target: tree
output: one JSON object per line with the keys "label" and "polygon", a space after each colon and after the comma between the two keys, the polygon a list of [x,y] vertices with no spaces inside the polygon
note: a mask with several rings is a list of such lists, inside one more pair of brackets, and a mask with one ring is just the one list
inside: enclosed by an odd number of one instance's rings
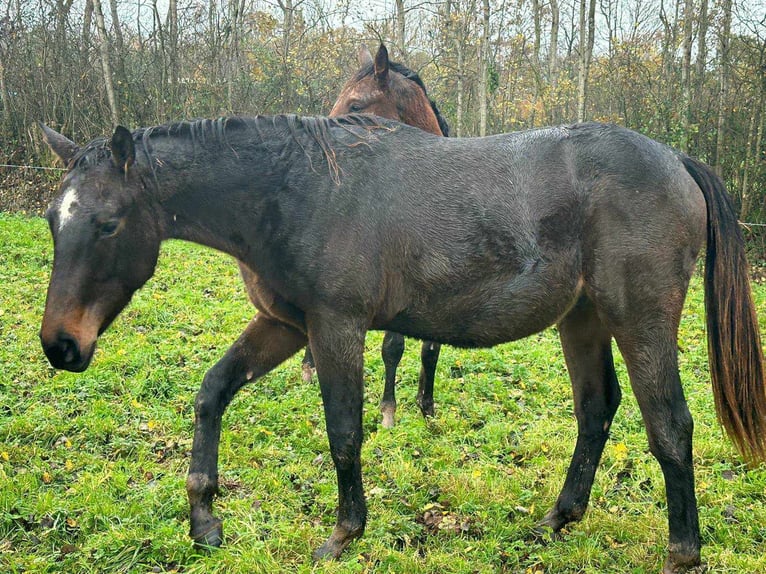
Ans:
{"label": "tree", "polygon": [[102,9],[101,0],[92,0],[98,33],[100,42],[99,43],[104,86],[106,91],[110,110],[113,127],[119,126],[119,110],[114,90],[113,78],[110,61],[110,54],[108,38]]}
{"label": "tree", "polygon": [[[595,30],[595,0],[580,0],[580,34],[579,57],[578,103],[577,117],[580,122],[585,121],[586,115],[586,105],[588,81],[593,50]],[[587,6],[587,21],[586,18],[586,4]]]}
{"label": "tree", "polygon": [[726,106],[728,97],[729,81],[729,69],[730,65],[729,56],[731,33],[731,22],[732,0],[722,0],[721,6],[722,12],[722,21],[719,33],[719,72],[718,79],[719,83],[717,117],[716,141],[714,155],[714,167],[720,175],[725,134]]}

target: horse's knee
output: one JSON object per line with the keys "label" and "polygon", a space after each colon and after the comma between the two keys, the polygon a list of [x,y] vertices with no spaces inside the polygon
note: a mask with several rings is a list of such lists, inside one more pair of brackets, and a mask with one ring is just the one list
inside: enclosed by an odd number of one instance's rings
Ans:
{"label": "horse's knee", "polygon": [[648,414],[646,419],[649,447],[651,452],[660,463],[680,464],[684,465],[690,463],[694,422],[688,408],[680,408],[667,417],[657,413]]}
{"label": "horse's knee", "polygon": [[226,383],[222,376],[221,371],[216,364],[205,375],[201,386],[196,396],[194,406],[195,410],[195,414],[198,419],[205,419],[220,415],[225,407],[226,399],[224,391]]}

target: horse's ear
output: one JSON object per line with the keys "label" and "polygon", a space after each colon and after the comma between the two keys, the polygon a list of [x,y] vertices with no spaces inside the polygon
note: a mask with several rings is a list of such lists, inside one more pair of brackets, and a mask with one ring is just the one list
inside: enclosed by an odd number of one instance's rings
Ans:
{"label": "horse's ear", "polygon": [[115,130],[111,140],[110,146],[112,154],[112,161],[115,166],[123,172],[127,173],[128,169],[135,161],[135,146],[131,132],[127,128],[118,125]]}
{"label": "horse's ear", "polygon": [[374,61],[374,75],[376,80],[380,87],[385,87],[388,81],[389,61],[388,52],[384,44],[381,43]]}
{"label": "horse's ear", "polygon": [[369,66],[373,64],[373,59],[368,47],[362,43],[359,48],[357,54],[358,62],[360,67],[364,67]]}
{"label": "horse's ear", "polygon": [[64,136],[40,122],[40,127],[43,133],[43,138],[46,143],[54,153],[67,166],[79,150],[79,146]]}

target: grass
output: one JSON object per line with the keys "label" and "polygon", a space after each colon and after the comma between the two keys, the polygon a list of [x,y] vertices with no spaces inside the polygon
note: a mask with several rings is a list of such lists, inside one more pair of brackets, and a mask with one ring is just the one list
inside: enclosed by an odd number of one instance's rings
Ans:
{"label": "grass", "polygon": [[[568,379],[555,329],[495,349],[467,351],[444,347],[437,371],[436,418],[424,422],[415,404],[419,350],[411,340],[400,369],[398,425],[392,430],[381,429],[377,405],[382,391],[381,334],[369,334],[366,359],[364,477],[370,512],[366,534],[335,563],[311,564],[310,551],[322,543],[334,523],[336,483],[325,434],[318,385],[301,383],[298,356],[238,394],[224,417],[220,462],[222,490],[215,509],[224,522],[227,546],[209,555],[196,553],[188,538],[187,504],[184,486],[191,443],[194,395],[206,370],[219,358],[252,316],[234,264],[226,256],[189,244],[170,242],[164,247],[157,273],[102,339],[91,369],[79,375],[51,370],[37,340],[53,249],[44,220],[0,214],[0,365],[0,570],[7,572],[146,572],[229,573],[255,572],[532,573],[658,573],[667,548],[667,521],[663,482],[659,467],[648,451],[641,419],[621,361],[618,370],[625,392],[597,477],[587,515],[556,541],[535,537],[532,528],[559,494],[576,436]],[[701,284],[695,278],[681,327],[679,364],[695,424],[695,459],[704,559],[710,572],[766,573],[766,466],[746,469],[716,423],[708,377]],[[766,287],[754,287],[761,318],[766,318]]]}

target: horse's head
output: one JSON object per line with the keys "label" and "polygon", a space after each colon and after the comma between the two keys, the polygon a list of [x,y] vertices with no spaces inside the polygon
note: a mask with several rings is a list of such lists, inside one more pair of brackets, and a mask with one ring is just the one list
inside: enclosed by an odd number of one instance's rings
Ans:
{"label": "horse's head", "polygon": [[352,113],[372,114],[406,123],[438,135],[448,136],[448,126],[440,115],[437,107],[428,97],[425,87],[417,74],[400,64],[390,61],[385,45],[381,44],[374,59],[366,47],[360,48],[358,55],[360,69],[344,86],[330,113],[331,117]]}
{"label": "horse's head", "polygon": [[145,179],[135,162],[135,146],[132,134],[124,127],[117,127],[111,139],[95,140],[83,148],[46,126],[42,126],[45,140],[53,151],[68,167],[57,196],[52,202],[46,215],[54,243],[54,260],[40,336],[44,351],[54,367],[78,372],[86,369],[94,353],[97,338],[128,303],[133,293],[147,281],[154,271],[161,241],[161,225],[152,214],[152,202],[146,191]]}

